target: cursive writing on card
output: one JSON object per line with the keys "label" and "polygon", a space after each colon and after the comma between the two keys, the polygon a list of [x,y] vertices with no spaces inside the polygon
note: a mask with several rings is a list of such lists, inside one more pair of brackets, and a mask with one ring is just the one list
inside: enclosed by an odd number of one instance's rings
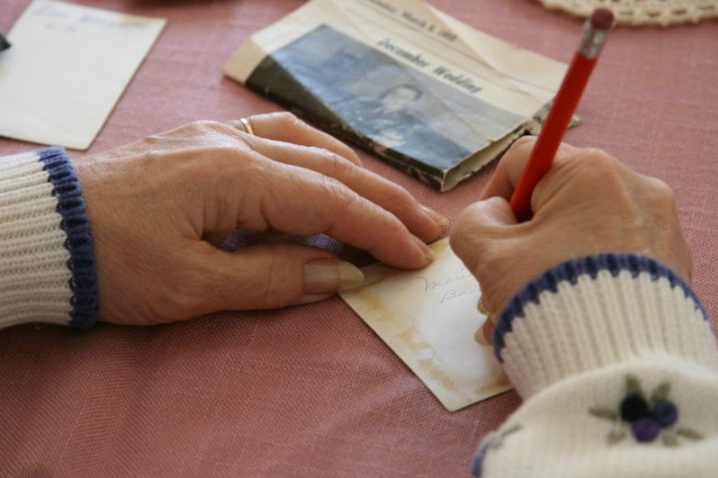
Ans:
{"label": "cursive writing on card", "polygon": [[36,4],[28,13],[32,16],[42,20],[46,29],[63,29],[68,32],[77,32],[82,28],[112,29],[113,28],[134,29],[149,28],[147,20],[139,17],[96,10],[82,10],[67,9],[65,5],[53,3]]}
{"label": "cursive writing on card", "polygon": [[89,147],[144,58],[164,27],[164,20],[134,16],[49,0],[34,0],[16,23],[9,36],[14,45],[10,55],[4,55],[0,60],[0,103],[4,108],[0,120],[0,135],[38,143],[59,145],[77,149],[85,149]]}
{"label": "cursive writing on card", "polygon": [[363,269],[366,279],[364,287],[341,293],[343,299],[411,369],[448,410],[453,411],[511,388],[500,368],[490,347],[477,344],[473,338],[474,333],[486,318],[478,312],[476,306],[480,293],[478,283],[449,247],[448,239],[430,245],[436,257],[432,264],[419,271],[400,271],[376,263]]}

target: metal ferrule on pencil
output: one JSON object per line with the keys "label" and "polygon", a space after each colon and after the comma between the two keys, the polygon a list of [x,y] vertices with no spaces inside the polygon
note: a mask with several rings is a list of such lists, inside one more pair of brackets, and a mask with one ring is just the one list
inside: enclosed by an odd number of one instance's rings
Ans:
{"label": "metal ferrule on pencil", "polygon": [[597,58],[606,40],[608,31],[597,28],[593,25],[589,17],[584,25],[581,38],[579,45],[579,53],[587,59],[591,60]]}

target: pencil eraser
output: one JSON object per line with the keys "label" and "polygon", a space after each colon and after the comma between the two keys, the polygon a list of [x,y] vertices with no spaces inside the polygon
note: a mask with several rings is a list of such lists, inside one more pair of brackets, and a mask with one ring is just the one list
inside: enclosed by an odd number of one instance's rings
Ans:
{"label": "pencil eraser", "polygon": [[604,8],[597,8],[593,13],[590,19],[591,25],[595,28],[601,30],[608,30],[611,26],[614,18],[613,14],[610,9]]}

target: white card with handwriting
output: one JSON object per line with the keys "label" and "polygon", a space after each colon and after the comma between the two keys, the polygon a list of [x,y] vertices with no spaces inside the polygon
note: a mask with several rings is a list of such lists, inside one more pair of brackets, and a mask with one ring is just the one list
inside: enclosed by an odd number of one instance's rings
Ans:
{"label": "white card with handwriting", "polygon": [[432,264],[419,271],[402,271],[379,264],[373,264],[362,269],[365,275],[364,286],[340,293],[343,299],[380,337],[425,384],[443,405],[451,412],[512,388],[493,353],[492,347],[478,344],[474,339],[474,334],[487,318],[476,310],[481,291],[476,280],[450,248],[447,238],[430,245],[437,258]]}
{"label": "white card with handwriting", "polygon": [[163,29],[166,20],[127,15],[50,0],[35,0],[18,20],[7,37],[13,46],[0,54],[0,136],[43,144],[57,145],[83,150],[90,146],[131,79]]}

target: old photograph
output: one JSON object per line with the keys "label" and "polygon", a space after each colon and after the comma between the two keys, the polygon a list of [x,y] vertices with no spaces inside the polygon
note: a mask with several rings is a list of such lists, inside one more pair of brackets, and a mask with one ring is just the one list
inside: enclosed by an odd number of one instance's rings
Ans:
{"label": "old photograph", "polygon": [[301,112],[320,126],[373,152],[398,167],[416,176],[442,173],[456,166],[469,156],[519,126],[523,118],[488,104],[442,82],[324,24],[268,56],[260,63],[247,80],[249,86],[285,105]]}

